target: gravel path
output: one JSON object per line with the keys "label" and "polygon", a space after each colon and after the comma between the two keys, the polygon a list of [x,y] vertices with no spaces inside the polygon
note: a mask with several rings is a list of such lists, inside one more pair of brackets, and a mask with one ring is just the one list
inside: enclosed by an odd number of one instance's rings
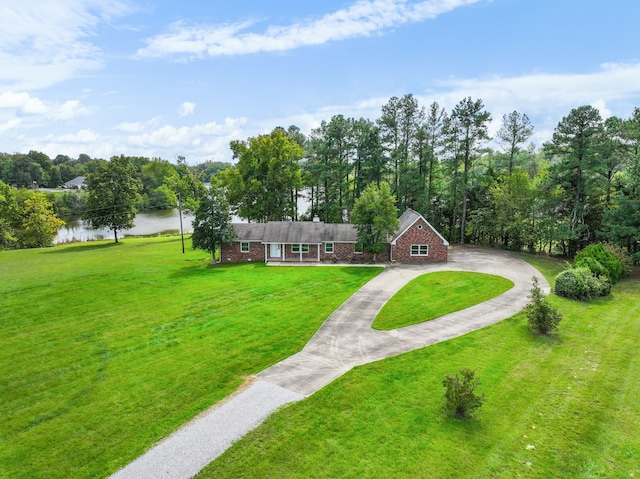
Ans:
{"label": "gravel path", "polygon": [[[541,274],[527,263],[506,252],[468,247],[451,250],[448,263],[428,265],[392,265],[366,284],[337,309],[324,323],[302,351],[257,374],[257,382],[233,396],[227,401],[210,409],[177,431],[111,477],[115,479],[154,479],[158,478],[187,479],[192,477],[240,438],[263,422],[269,414],[285,404],[303,399],[328,384],[354,367],[456,337],[507,318],[520,311],[526,305],[532,277],[537,276],[544,291],[549,292],[549,285]],[[503,276],[514,282],[514,287],[503,294],[484,303],[427,322],[390,331],[377,331],[370,328],[377,313],[387,301],[408,282],[425,273],[450,270],[480,272]]]}
{"label": "gravel path", "polygon": [[210,409],[159,443],[143,455],[113,475],[112,479],[156,479],[165,478],[170,479],[191,478],[222,453],[236,441],[263,422],[271,413],[284,404],[302,399],[302,395],[293,392],[263,381],[257,381],[249,387],[218,407]]}

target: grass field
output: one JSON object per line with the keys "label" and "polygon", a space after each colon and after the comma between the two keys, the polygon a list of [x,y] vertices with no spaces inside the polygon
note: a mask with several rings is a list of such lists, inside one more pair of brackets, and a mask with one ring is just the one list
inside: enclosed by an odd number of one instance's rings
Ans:
{"label": "grass field", "polygon": [[502,277],[481,273],[450,271],[435,272],[420,276],[413,280],[404,287],[386,303],[374,320],[372,327],[379,330],[390,330],[430,320],[481,303],[499,295],[513,287],[513,282]]}
{"label": "grass field", "polygon": [[209,254],[188,249],[182,256],[179,238],[127,239],[119,245],[108,243],[77,244],[46,249],[0,252],[0,478],[74,478],[105,477],[127,463],[201,411],[233,392],[245,378],[300,350],[328,315],[359,287],[379,272],[379,268],[269,268],[261,264],[208,267]]}
{"label": "grass field", "polygon": [[[615,286],[611,296],[588,304],[553,297],[549,299],[565,316],[555,337],[536,337],[529,332],[522,314],[456,339],[355,369],[305,400],[286,407],[233,446],[199,475],[203,478],[488,478],[640,478],[640,280],[626,280]],[[475,420],[463,421],[443,416],[443,376],[465,367],[473,368],[481,380],[480,391],[487,397]],[[565,265],[560,261],[524,255],[551,280]]]}

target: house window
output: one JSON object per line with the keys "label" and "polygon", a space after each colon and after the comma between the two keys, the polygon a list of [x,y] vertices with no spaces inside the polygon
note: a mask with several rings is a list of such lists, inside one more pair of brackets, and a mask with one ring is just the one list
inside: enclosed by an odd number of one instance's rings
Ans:
{"label": "house window", "polygon": [[309,251],[309,245],[307,244],[293,244],[292,243],[291,248],[292,253],[300,253],[300,252],[304,253],[308,253]]}
{"label": "house window", "polygon": [[334,243],[325,243],[325,253],[333,253],[334,251]]}
{"label": "house window", "polygon": [[422,227],[422,224],[418,224],[417,227],[417,229],[420,229],[418,230],[422,229],[423,225]]}
{"label": "house window", "polygon": [[411,247],[411,256],[428,256],[429,246],[427,245],[416,244],[412,244]]}
{"label": "house window", "polygon": [[355,243],[354,246],[354,254],[362,254],[363,252],[363,245],[360,243]]}
{"label": "house window", "polygon": [[249,251],[249,242],[241,242],[240,245],[240,251],[243,253],[248,253]]}

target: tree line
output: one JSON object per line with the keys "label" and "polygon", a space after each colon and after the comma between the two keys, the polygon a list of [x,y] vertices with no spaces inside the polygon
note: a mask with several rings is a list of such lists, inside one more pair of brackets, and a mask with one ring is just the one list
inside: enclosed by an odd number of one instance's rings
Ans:
{"label": "tree line", "polygon": [[[208,161],[194,166],[187,165],[185,157],[179,157],[176,164],[157,158],[117,156],[109,160],[93,159],[83,154],[76,160],[59,155],[52,161],[43,153],[31,151],[27,154],[0,154],[0,249],[8,249],[50,246],[59,228],[63,226],[65,218],[81,217],[86,220],[95,228],[108,228],[113,230],[117,242],[117,231],[133,226],[133,219],[139,210],[175,208],[180,200],[186,212],[194,212],[206,189],[204,182],[215,176],[219,170],[230,167],[229,163]],[[54,187],[77,176],[85,176],[85,188],[79,190],[51,191],[41,190],[37,187]]]}
{"label": "tree line", "polygon": [[[605,121],[593,106],[581,106],[570,111],[556,126],[552,138],[539,149],[528,143],[535,129],[526,114],[516,111],[505,115],[494,139],[500,149],[489,148],[491,116],[480,99],[464,98],[448,112],[435,101],[425,108],[410,94],[389,99],[377,120],[336,115],[304,135],[297,126],[278,127],[269,133],[231,142],[230,146],[235,164],[209,162],[191,168],[182,157],[175,165],[164,160],[121,156],[107,162],[82,155],[76,161],[59,155],[52,161],[37,151],[24,155],[0,155],[0,170],[4,183],[27,187],[38,176],[55,182],[82,171],[97,191],[100,177],[123,157],[131,167],[126,174],[136,185],[125,203],[174,206],[178,195],[192,212],[206,195],[202,182],[206,173],[223,195],[232,212],[249,221],[302,220],[317,216],[326,222],[353,222],[354,205],[368,187],[388,185],[398,213],[409,207],[421,213],[452,243],[471,243],[505,247],[514,250],[544,251],[571,256],[592,242],[607,241],[623,247],[639,256],[640,226],[640,109],[636,107],[629,118],[608,117]],[[97,196],[85,210],[84,216],[97,225],[113,216]],[[301,196],[309,201],[309,211],[297,211]]]}
{"label": "tree line", "polygon": [[[545,251],[571,256],[588,244],[605,240],[622,246],[632,253],[638,253],[640,236],[640,109],[636,107],[629,118],[610,117],[605,120],[593,106],[581,106],[570,111],[556,126],[552,139],[538,149],[528,143],[535,128],[526,114],[516,111],[505,115],[494,139],[500,149],[489,149],[489,125],[492,119],[481,100],[464,98],[448,112],[436,102],[423,107],[414,96],[408,94],[400,98],[394,96],[382,108],[380,117],[375,121],[335,115],[305,136],[297,127],[276,128],[270,133],[230,143],[236,165],[219,173],[221,182],[233,211],[250,221],[309,219],[316,215],[326,222],[351,222],[354,204],[368,185],[388,183],[399,212],[409,207],[423,214],[450,242],[483,244],[516,250]],[[308,212],[298,212],[298,199],[306,195],[310,205]]]}
{"label": "tree line", "polygon": [[[35,186],[45,188],[59,188],[66,182],[80,176],[84,176],[96,172],[99,165],[108,160],[97,158],[92,158],[86,154],[80,154],[77,159],[61,154],[52,159],[44,153],[32,150],[27,153],[0,153],[0,181],[18,188],[31,188]],[[169,173],[164,164],[176,165],[162,158],[152,158],[137,156],[128,156],[137,168],[141,181],[146,182],[143,176],[151,176],[150,180],[157,180],[157,170],[165,168],[162,172]],[[198,164],[191,166],[204,182],[208,182],[212,176],[216,176],[219,171],[232,165],[229,163],[209,160]],[[178,163],[185,158],[177,157]],[[164,165],[159,168],[157,164]]]}

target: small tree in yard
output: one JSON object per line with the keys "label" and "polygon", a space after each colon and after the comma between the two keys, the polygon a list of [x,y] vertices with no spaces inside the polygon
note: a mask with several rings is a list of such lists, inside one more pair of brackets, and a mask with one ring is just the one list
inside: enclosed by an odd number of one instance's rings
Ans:
{"label": "small tree in yard", "polygon": [[484,395],[475,395],[475,388],[480,384],[473,371],[467,368],[462,368],[458,374],[452,375],[446,375],[442,385],[446,388],[445,395],[445,404],[444,409],[445,413],[451,416],[462,419],[472,416],[475,411],[483,405],[484,401]]}
{"label": "small tree in yard", "polygon": [[358,242],[363,245],[365,251],[373,254],[373,260],[376,261],[376,255],[384,249],[389,236],[395,232],[399,225],[395,200],[387,183],[383,182],[379,186],[374,183],[369,184],[365,189],[360,197],[355,201],[351,219],[357,230]]}
{"label": "small tree in yard", "polygon": [[215,263],[215,254],[216,248],[233,240],[235,236],[235,232],[231,223],[229,208],[228,204],[223,194],[220,189],[213,185],[205,196],[201,198],[200,203],[196,210],[193,224],[192,245],[194,249],[197,248],[210,252],[212,256],[211,264]]}
{"label": "small tree in yard", "polygon": [[558,329],[558,324],[562,318],[561,314],[557,310],[557,309],[545,301],[545,297],[539,285],[538,279],[534,276],[532,279],[533,283],[529,297],[531,301],[525,308],[525,313],[527,317],[530,328],[534,333],[544,335],[549,335]]}
{"label": "small tree in yard", "polygon": [[83,217],[94,229],[107,228],[113,230],[115,243],[118,243],[118,230],[133,228],[137,210],[135,202],[142,189],[142,184],[138,177],[139,173],[135,165],[129,157],[122,156],[113,158],[108,162],[101,162],[95,172],[88,175],[87,180],[88,193],[85,213]]}

